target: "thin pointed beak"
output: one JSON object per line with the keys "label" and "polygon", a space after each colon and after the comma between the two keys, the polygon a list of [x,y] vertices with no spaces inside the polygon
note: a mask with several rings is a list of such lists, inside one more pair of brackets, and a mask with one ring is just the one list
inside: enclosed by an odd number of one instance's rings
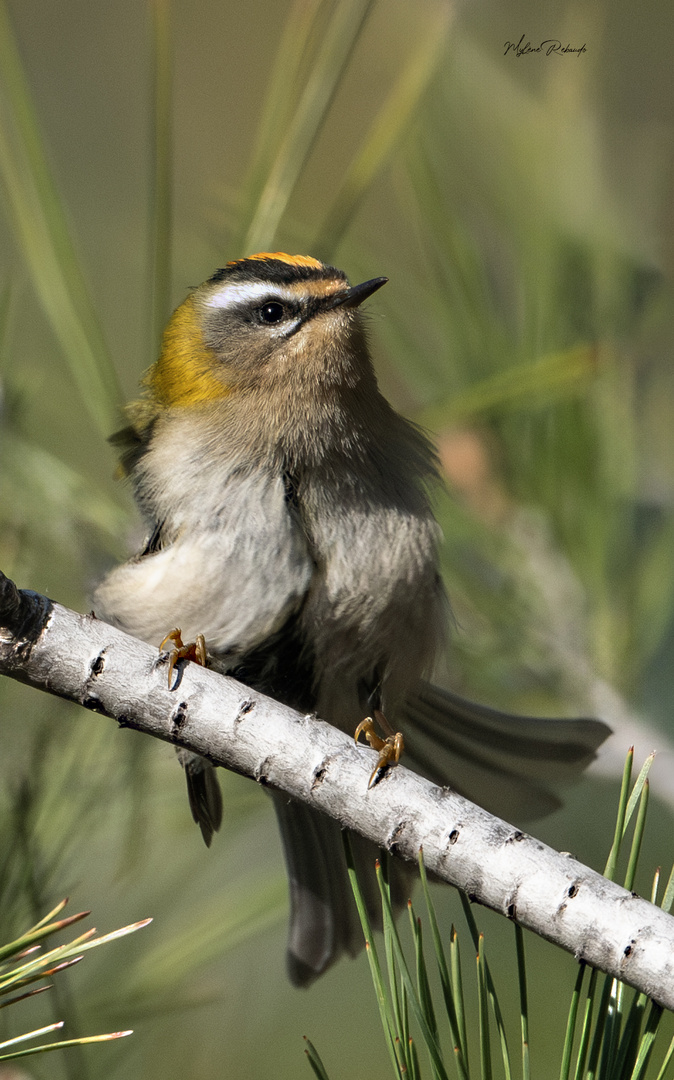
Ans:
{"label": "thin pointed beak", "polygon": [[378,277],[352,287],[344,292],[337,293],[328,303],[325,309],[330,310],[339,307],[355,308],[359,306],[376,291],[384,285],[389,279],[385,277]]}

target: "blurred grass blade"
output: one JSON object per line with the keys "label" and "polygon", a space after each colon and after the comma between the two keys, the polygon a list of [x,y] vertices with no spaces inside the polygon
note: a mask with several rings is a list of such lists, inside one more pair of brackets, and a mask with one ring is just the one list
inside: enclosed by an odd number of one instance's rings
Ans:
{"label": "blurred grass blade", "polygon": [[418,1072],[418,1060],[410,1032],[409,1002],[405,990],[404,985],[401,989],[402,1011],[403,1031],[405,1032],[406,1046],[406,1055],[405,1060],[409,1069],[414,1072],[414,1063],[416,1060],[416,1067]]}
{"label": "blurred grass blade", "polygon": [[601,1055],[598,1073],[599,1080],[606,1080],[613,1075],[613,1068],[618,1048],[618,1041],[622,1019],[620,985],[616,979],[606,980],[609,988],[601,1047]]}
{"label": "blurred grass blade", "polygon": [[397,1047],[397,1053],[406,1066],[409,1070],[408,1048],[409,1030],[409,1018],[405,988],[399,985],[395,960],[390,924],[385,919],[382,926],[384,941],[384,950],[388,975],[389,991],[395,1026],[395,1032],[398,1038]]}
{"label": "blurred grass blade", "polygon": [[94,1036],[84,1037],[52,1043],[41,1046],[23,1050],[4,1055],[0,1055],[0,1061],[4,1061],[69,1047],[80,1046],[86,1044],[110,1041],[128,1036],[133,1033],[132,1030],[127,1030]]}
{"label": "blurred grass blade", "polygon": [[396,962],[406,989],[410,1005],[416,1021],[419,1026],[435,1072],[441,1080],[449,1080],[442,1059],[440,1049],[432,1031],[431,1022],[426,1014],[415,988],[402,948],[395,924],[380,865],[377,863],[377,879],[379,884],[382,901],[384,922],[389,921]]}
{"label": "blurred grass blade", "polygon": [[674,902],[674,865],[673,865],[667,884],[661,906],[664,911],[669,912]]}
{"label": "blurred grass blade", "polygon": [[429,23],[415,49],[411,53],[375,119],[359,151],[345,172],[330,212],[319,234],[324,258],[330,259],[353,219],[361,200],[408,126],[413,115],[434,74],[445,47],[448,29],[452,15],[452,6],[448,3],[429,15]]}
{"label": "blurred grass blade", "polygon": [[305,1054],[306,1054],[312,1069],[318,1080],[329,1080],[328,1075],[318,1053],[310,1040],[304,1035],[304,1040],[306,1043]]}
{"label": "blurred grass blade", "polygon": [[672,1038],[667,1052],[663,1061],[663,1063],[657,1075],[656,1080],[664,1080],[669,1065],[674,1057],[674,1038]]}
{"label": "blurred grass blade", "polygon": [[[429,919],[443,995],[456,1055],[457,1067],[461,1080],[468,1080],[465,1053],[465,1034],[463,1037],[457,1014],[457,1009],[453,992],[452,985],[440,934],[435,909],[430,895],[423,857],[423,852],[420,848],[418,862],[423,892]],[[450,943],[454,934],[453,925],[450,934]]]}
{"label": "blurred grass blade", "polygon": [[654,875],[652,887],[651,891],[650,902],[655,905],[657,904],[657,898],[658,892],[661,873],[661,868],[657,867]]}
{"label": "blurred grass blade", "polygon": [[588,1077],[596,1077],[601,1052],[603,1047],[606,1029],[609,1018],[609,1003],[614,979],[604,975],[601,995],[596,1014],[595,1028],[590,1046],[587,1069]]}
{"label": "blurred grass blade", "polygon": [[257,128],[255,145],[247,178],[243,185],[245,204],[242,209],[243,233],[238,239],[238,255],[250,254],[244,246],[244,235],[249,229],[284,133],[289,125],[298,93],[312,33],[316,33],[316,24],[319,14],[326,9],[325,0],[294,0],[284,23],[274,62],[266,87],[265,98]]}
{"label": "blurred grass blade", "polygon": [[450,929],[450,965],[452,984],[452,995],[456,1010],[457,1023],[460,1039],[456,1054],[457,1060],[468,1075],[469,1073],[469,1060],[462,978],[459,944],[457,932],[453,923]]}
{"label": "blurred grass blade", "polygon": [[359,886],[348,832],[344,830],[342,834],[348,873],[365,940],[365,947],[378,1004],[381,1022],[390,1056],[396,1075],[402,1077],[399,1056],[401,1052],[395,1045],[395,1023],[387,997],[383,978],[366,906]]}
{"label": "blurred grass blade", "polygon": [[515,929],[520,1005],[522,1044],[522,1080],[530,1080],[529,1035],[529,1020],[524,939],[522,928],[515,922]]}
{"label": "blurred grass blade", "polygon": [[[36,1038],[42,1035],[59,1029],[63,1027],[63,1021],[59,1021],[41,1028],[28,1032],[22,1034],[6,1041],[0,1042],[0,1050],[5,1050],[7,1047],[12,1046],[29,1039]],[[0,1055],[0,1060],[2,1059],[2,1055]]]}
{"label": "blurred grass blade", "polygon": [[8,1007],[18,1002],[45,992],[53,988],[53,984],[48,984],[33,989],[9,999],[0,1002],[0,1009]]}
{"label": "blurred grass blade", "polygon": [[415,950],[417,990],[421,1007],[427,1019],[429,1028],[435,1040],[439,1045],[439,1035],[426,964],[423,948],[423,934],[421,920],[415,915],[411,900],[408,904],[408,908]]}
{"label": "blurred grass blade", "polygon": [[149,269],[151,311],[149,323],[152,335],[150,356],[155,357],[161,341],[162,332],[171,312],[172,183],[172,49],[170,0],[151,0],[153,59],[152,161],[150,200],[150,236]]}
{"label": "blurred grass blade", "polygon": [[642,788],[636,824],[631,846],[629,860],[624,882],[624,886],[628,891],[632,891],[638,863],[645,826],[649,794],[649,784],[647,779]]}
{"label": "blurred grass blade", "polygon": [[560,1072],[560,1080],[568,1080],[579,1004],[581,991],[585,970],[585,964],[581,960],[572,996],[568,1016]]}
{"label": "blurred grass blade", "polygon": [[[511,1080],[511,1070],[505,1025],[502,1013],[489,967],[485,957],[484,962],[486,985],[495,1019],[500,1040],[504,1069],[506,1080]],[[480,936],[470,905],[468,898],[464,892],[459,891],[461,902],[475,948],[479,955],[479,944]]]}
{"label": "blurred grass blade", "polygon": [[189,924],[178,933],[163,936],[153,950],[144,955],[134,990],[137,996],[166,995],[168,989],[186,978],[220,952],[231,949],[259,934],[282,919],[286,894],[285,879],[280,876],[271,876],[263,882],[256,877],[250,882],[238,881],[238,891],[232,890],[224,901],[222,895],[210,900],[204,910],[192,917]]}
{"label": "blurred grass blade", "polygon": [[48,535],[69,536],[65,522],[92,526],[103,533],[110,542],[117,543],[127,523],[127,516],[120,505],[112,500],[86,473],[80,473],[48,450],[16,434],[4,449],[3,493],[8,491],[16,505],[24,505],[30,509],[38,503],[48,519],[33,530],[37,535],[43,528]]}
{"label": "blurred grass blade", "polygon": [[37,120],[4,0],[0,0],[0,174],[18,247],[25,259],[37,294],[63,352],[85,407],[99,430],[107,436],[117,421],[117,410],[121,397],[116,375],[77,257],[65,214],[49,169]]}
{"label": "blurred grass blade", "polygon": [[27,934],[31,934],[38,930],[54,919],[64,910],[68,903],[69,899],[68,896],[61,901],[46,915],[37,923],[26,931]]}
{"label": "blurred grass blade", "polygon": [[[13,291],[12,282],[8,281],[2,291],[0,298],[0,375],[4,372],[8,358],[8,350],[9,328],[13,302]],[[0,386],[0,405],[2,401],[2,389]]]}
{"label": "blurred grass blade", "polygon": [[[404,985],[400,984],[398,976],[393,943],[392,924],[384,915],[382,928],[384,939],[385,954],[389,986],[389,990],[395,1025],[395,1049],[402,1072],[413,1073],[413,1062],[410,1050],[409,1012],[407,995]],[[390,903],[390,887],[387,880],[384,883]]]}
{"label": "blurred grass blade", "polygon": [[639,802],[645,784],[656,755],[654,751],[648,755],[643,764],[630,795],[627,805],[623,833],[624,833]]}
{"label": "blurred grass blade", "polygon": [[89,941],[85,944],[78,946],[77,952],[85,952],[104,944],[117,940],[147,926],[153,921],[152,918],[146,918],[135,922]]}
{"label": "blurred grass blade", "polygon": [[630,747],[626,757],[623,773],[613,842],[603,873],[609,880],[613,880],[624,833],[626,813],[629,796],[629,789],[632,772],[634,753],[634,748]]}
{"label": "blurred grass blade", "polygon": [[132,933],[148,925],[153,920],[145,919],[93,939],[96,932],[93,928],[68,943],[45,952],[34,953],[30,949],[30,959],[24,963],[4,971],[0,977],[0,991],[4,992],[15,987],[24,985],[43,975],[49,975],[63,967],[81,960],[82,954],[95,948]]}
{"label": "blurred grass blade", "polygon": [[48,960],[45,968],[37,968],[29,974],[23,977],[20,972],[17,974],[12,973],[11,977],[4,981],[0,987],[0,992],[7,993],[16,989],[20,989],[46,977],[50,977],[62,971],[79,963],[84,957],[79,956],[56,964]]}
{"label": "blurred grass blade", "polygon": [[492,410],[502,410],[510,408],[534,408],[537,398],[550,399],[562,395],[583,393],[596,377],[598,369],[598,357],[596,345],[583,343],[566,350],[547,355],[534,360],[512,365],[452,393],[450,397],[425,409],[418,417],[419,422],[432,430],[441,429],[451,423],[463,422]]}
{"label": "blurred grass blade", "polygon": [[[646,999],[644,995],[635,995],[623,1026],[623,1010],[624,988],[619,982],[606,978],[597,1016],[597,1023],[588,1068],[589,1074],[593,1076],[600,1051],[599,1080],[607,1080],[614,1075],[620,1077],[625,1075],[629,1064],[634,1063],[638,1042],[638,1035]],[[622,824],[622,839],[638,805],[638,810],[623,887],[631,891],[633,887],[645,825],[649,793],[648,774],[654,759],[654,753],[646,758],[627,801]],[[631,753],[627,757],[619,803],[623,807],[625,784],[629,785],[632,766]],[[620,825],[619,812],[614,841],[614,848]]]}
{"label": "blurred grass blade", "polygon": [[334,96],[368,16],[374,4],[374,0],[342,0],[335,7],[329,24],[322,39],[314,65],[271,167],[243,244],[244,252],[249,253],[272,248],[279,225],[295,186],[324,122]]}
{"label": "blurred grass blade", "polygon": [[486,968],[484,953],[484,936],[479,933],[477,958],[477,967],[478,1005],[479,1033],[481,1080],[491,1080],[492,1074],[489,1029],[489,1011],[487,987]]}
{"label": "blurred grass blade", "polygon": [[[18,953],[33,952],[32,946],[43,939],[68,927],[88,916],[90,912],[84,911],[55,923],[38,925],[36,929],[28,931],[12,942],[0,948],[0,961],[10,957],[16,957]],[[89,935],[95,931],[88,931]]]}
{"label": "blurred grass blade", "polygon": [[652,1001],[651,1006],[640,1045],[635,1065],[629,1080],[641,1080],[647,1067],[653,1047],[659,1025],[664,1009]]}
{"label": "blurred grass blade", "polygon": [[619,1077],[628,1076],[631,1072],[636,1061],[640,1040],[640,1030],[648,999],[646,994],[635,994],[627,1015],[621,1036],[616,1058],[614,1073]]}
{"label": "blurred grass blade", "polygon": [[633,643],[636,653],[634,660],[635,670],[642,671],[656,652],[668,629],[674,593],[674,560],[670,559],[674,544],[674,522],[670,517],[662,520],[660,526],[645,542],[632,568],[632,590],[635,600]]}
{"label": "blurred grass blade", "polygon": [[421,1080],[421,1071],[416,1046],[413,1039],[410,1037],[408,1045],[408,1060],[410,1063],[410,1080]]}
{"label": "blurred grass blade", "polygon": [[591,969],[584,1009],[583,1019],[574,1075],[574,1080],[580,1080],[584,1072],[591,1032],[595,992],[596,994],[597,969]]}

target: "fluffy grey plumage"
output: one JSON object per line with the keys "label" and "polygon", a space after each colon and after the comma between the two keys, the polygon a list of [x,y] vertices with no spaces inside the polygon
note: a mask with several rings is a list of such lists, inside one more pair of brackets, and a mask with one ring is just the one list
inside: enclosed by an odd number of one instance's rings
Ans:
{"label": "fluffy grey plumage", "polygon": [[[519,792],[521,805],[541,811],[552,807],[543,779],[518,767],[535,745],[537,757],[559,763],[566,755],[578,769],[589,761],[608,730],[595,722],[577,722],[573,730],[548,727],[471,706],[422,682],[443,646],[448,609],[437,569],[438,529],[430,508],[428,488],[436,479],[434,452],[421,432],[394,412],[378,390],[357,305],[385,280],[350,289],[342,273],[312,260],[275,254],[232,263],[189,297],[174,315],[165,335],[162,355],[147,379],[148,396],[132,414],[135,422],[127,457],[138,502],[147,517],[151,539],[143,554],[112,571],[94,595],[97,613],[130,633],[157,644],[172,627],[180,627],[186,642],[203,633],[213,665],[296,708],[313,711],[349,732],[376,706],[394,726],[410,732],[411,754],[442,783],[465,774],[497,776],[493,790]],[[348,889],[338,825],[275,794],[290,882],[291,920],[288,949],[290,978],[307,985],[345,950],[355,952],[361,939]],[[219,823],[219,807],[209,767],[199,760],[185,762],[192,809],[207,842]],[[393,891],[404,898],[407,874],[402,866],[393,871]],[[356,855],[363,869],[374,855],[358,842]]]}

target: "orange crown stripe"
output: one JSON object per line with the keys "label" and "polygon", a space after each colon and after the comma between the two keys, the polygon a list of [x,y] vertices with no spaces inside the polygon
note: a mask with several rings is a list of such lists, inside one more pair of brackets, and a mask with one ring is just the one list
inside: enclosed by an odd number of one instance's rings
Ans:
{"label": "orange crown stripe", "polygon": [[292,255],[282,252],[263,252],[249,256],[244,259],[236,260],[227,263],[227,266],[234,266],[241,262],[253,260],[274,260],[281,261],[290,265],[305,266],[321,269],[323,268],[323,264],[314,258],[306,255]]}

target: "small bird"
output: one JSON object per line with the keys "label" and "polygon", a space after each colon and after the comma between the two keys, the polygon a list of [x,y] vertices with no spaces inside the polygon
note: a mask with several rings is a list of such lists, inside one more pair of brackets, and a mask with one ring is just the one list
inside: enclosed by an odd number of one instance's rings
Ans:
{"label": "small bird", "polygon": [[[265,252],[227,263],[177,307],[165,331],[160,357],[144,378],[144,397],[127,409],[131,424],[115,438],[149,532],[141,553],[109,573],[93,596],[97,615],[131,634],[153,644],[171,642],[172,658],[196,658],[303,712],[313,712],[351,734],[371,715],[386,717],[383,739],[368,722],[364,734],[380,753],[377,767],[396,762],[405,732],[408,759],[431,779],[518,814],[541,814],[559,805],[545,782],[587,765],[610,730],[597,720],[544,720],[510,716],[464,700],[426,681],[445,646],[449,609],[438,569],[439,530],[430,503],[438,478],[435,453],[425,434],[395,411],[378,389],[360,308],[388,279],[382,276],[351,287],[344,273],[311,257]],[[354,954],[363,943],[349,888],[338,824],[277,792],[273,796],[287,864],[291,906],[287,959],[291,982],[307,986],[345,951]],[[221,822],[222,804],[214,768],[205,760],[181,750],[193,815],[208,845]],[[354,836],[355,859],[373,915],[379,907],[373,876],[374,847]],[[390,881],[394,902],[405,902],[410,883],[405,864],[391,859]]]}

